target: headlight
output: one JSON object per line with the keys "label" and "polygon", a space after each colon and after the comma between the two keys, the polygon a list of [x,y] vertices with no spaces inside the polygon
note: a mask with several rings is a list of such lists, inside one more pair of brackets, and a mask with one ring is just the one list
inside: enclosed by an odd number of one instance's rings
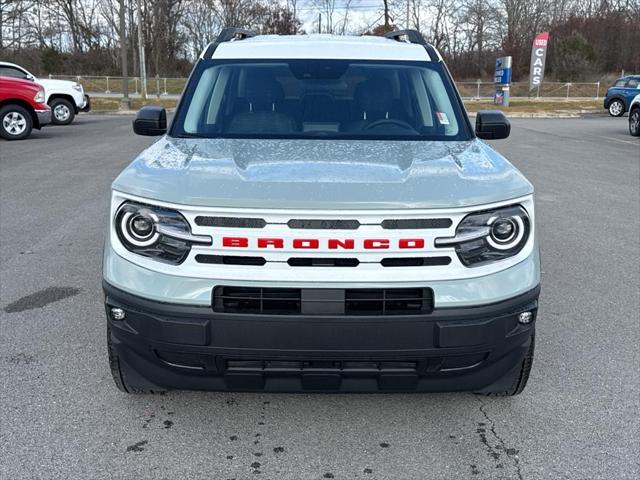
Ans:
{"label": "headlight", "polygon": [[125,202],[118,209],[115,216],[115,226],[118,237],[121,242],[129,251],[169,263],[176,264],[182,263],[190,251],[192,244],[211,245],[212,241],[211,237],[191,234],[190,226],[186,220],[179,212],[164,208],[130,202]]}
{"label": "headlight", "polygon": [[467,216],[461,221],[456,230],[456,236],[451,238],[438,238],[435,242],[436,247],[454,246],[459,259],[465,266],[472,267],[511,257],[520,252],[526,243],[530,232],[530,221],[526,210],[520,206],[511,206],[494,210],[474,213]]}
{"label": "headlight", "polygon": [[72,87],[74,89],[79,92],[82,92],[83,88],[82,88],[81,84],[77,83],[74,83]]}
{"label": "headlight", "polygon": [[41,88],[37,93],[34,98],[34,101],[37,103],[44,103],[45,99],[45,92],[43,88]]}

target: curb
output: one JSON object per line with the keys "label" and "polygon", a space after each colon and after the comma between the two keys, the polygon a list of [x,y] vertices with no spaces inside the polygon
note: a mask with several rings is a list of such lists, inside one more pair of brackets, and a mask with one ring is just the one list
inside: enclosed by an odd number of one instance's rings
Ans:
{"label": "curb", "polygon": [[[584,110],[585,111],[562,111],[550,113],[540,112],[504,112],[507,118],[552,118],[565,119],[591,117],[606,117],[610,116],[605,112],[604,113]],[[91,110],[90,112],[86,112],[85,114],[114,115],[134,115],[139,111],[135,110]],[[466,112],[470,118],[475,118],[478,112]],[[166,108],[167,113],[175,113],[176,108]]]}
{"label": "curb", "polygon": [[[556,118],[561,119],[580,118],[596,116],[607,116],[607,114],[593,111],[584,110],[582,111],[561,111],[548,113],[546,112],[504,112],[507,118]],[[471,118],[475,118],[478,112],[472,112],[467,114]]]}
{"label": "curb", "polygon": [[[90,115],[92,114],[107,115],[134,115],[138,113],[138,110],[93,110],[93,109],[89,112],[84,113]],[[175,108],[166,108],[167,113],[175,113]]]}

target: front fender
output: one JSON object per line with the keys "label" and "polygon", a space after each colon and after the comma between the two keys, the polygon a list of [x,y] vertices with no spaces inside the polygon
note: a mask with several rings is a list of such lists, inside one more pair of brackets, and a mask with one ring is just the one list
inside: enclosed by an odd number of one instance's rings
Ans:
{"label": "front fender", "polygon": [[[73,89],[72,86],[63,85],[56,83],[52,85],[45,81],[38,81],[45,87],[46,101],[47,103],[56,98],[65,98],[73,103],[76,108],[81,108],[84,104],[84,92]],[[65,82],[71,85],[74,83],[72,82]]]}
{"label": "front fender", "polygon": [[613,95],[606,97],[605,96],[604,105],[605,109],[608,109],[612,101],[616,99],[623,101],[621,102],[625,105],[625,109],[627,107],[628,103],[623,95],[619,94],[613,94]]}

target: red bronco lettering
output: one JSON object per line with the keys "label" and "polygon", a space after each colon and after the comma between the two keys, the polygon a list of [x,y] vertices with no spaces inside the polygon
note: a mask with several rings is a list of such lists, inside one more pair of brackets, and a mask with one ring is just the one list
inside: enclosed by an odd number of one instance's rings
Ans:
{"label": "red bronco lettering", "polygon": [[[326,239],[324,240],[304,238],[296,239],[286,240],[287,245],[292,249],[316,250],[320,249],[335,250],[341,249],[346,250],[353,250],[356,246],[356,239]],[[222,237],[222,247],[239,248],[278,249],[285,249],[285,239],[281,238],[262,238],[250,239],[247,237]],[[425,248],[425,240],[421,238],[400,239],[393,242],[388,239],[363,239],[358,241],[362,249],[366,250],[387,249],[394,247],[401,249],[421,249]]]}

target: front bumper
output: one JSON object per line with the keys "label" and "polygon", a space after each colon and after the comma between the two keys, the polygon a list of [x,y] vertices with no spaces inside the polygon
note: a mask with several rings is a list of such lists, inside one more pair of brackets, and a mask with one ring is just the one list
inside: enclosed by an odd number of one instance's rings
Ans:
{"label": "front bumper", "polygon": [[[483,306],[448,308],[436,308],[431,314],[394,316],[266,315],[217,313],[209,306],[175,304],[145,299],[122,291],[104,282],[105,302],[112,343],[126,377],[144,383],[141,387],[154,390],[169,389],[282,391],[487,391],[499,389],[504,378],[519,367],[529,346],[535,323],[539,287],[510,299]],[[524,311],[531,311],[534,319],[527,325],[519,324],[517,316]],[[125,320],[113,320],[109,312],[115,307],[123,309],[126,314]]]}
{"label": "front bumper", "polygon": [[82,112],[89,112],[91,109],[91,103],[89,95],[84,94],[83,100],[83,104],[79,107],[79,111]]}
{"label": "front bumper", "polygon": [[38,120],[38,128],[40,128],[46,125],[51,123],[52,118],[52,114],[51,109],[46,109],[44,110],[35,110],[36,115]]}

